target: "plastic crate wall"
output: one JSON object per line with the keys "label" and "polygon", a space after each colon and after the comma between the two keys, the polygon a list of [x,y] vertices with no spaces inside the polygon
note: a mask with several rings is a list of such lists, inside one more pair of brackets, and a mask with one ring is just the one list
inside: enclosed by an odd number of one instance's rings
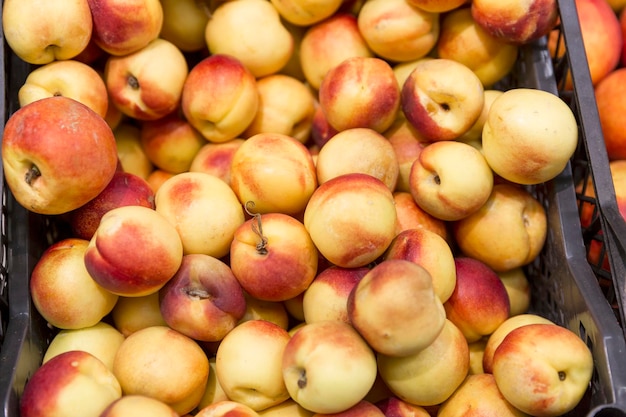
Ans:
{"label": "plastic crate wall", "polygon": [[[611,305],[615,315],[626,334],[626,224],[618,208],[605,145],[589,69],[584,63],[586,58],[578,21],[566,18],[563,23],[564,29],[561,41],[570,48],[568,54],[555,60],[555,64],[562,94],[570,102],[576,113],[583,131],[583,137],[572,160],[574,180],[583,187],[576,191],[579,210],[593,208],[592,222],[581,229],[588,256],[597,250],[597,254],[587,257],[605,296]],[[568,72],[572,78],[575,88],[569,92],[563,85]],[[589,179],[593,188],[591,197],[586,187]]]}
{"label": "plastic crate wall", "polygon": [[[0,182],[0,274],[0,349],[1,349],[5,336],[7,330],[9,313],[8,298],[8,274],[6,262],[7,260],[7,252],[6,217],[6,213],[4,209],[6,206],[6,194],[4,186]],[[7,98],[3,96],[3,98],[0,103],[0,114],[2,114],[2,119],[0,122],[0,127],[3,131],[6,112],[5,103]],[[7,90],[4,77],[0,77],[0,87],[5,94]],[[4,54],[0,54],[0,68],[4,68]],[[4,36],[0,32],[0,42],[4,43]],[[3,168],[0,165],[0,174]]]}
{"label": "plastic crate wall", "polygon": [[[583,400],[568,416],[574,417],[626,417],[626,361],[621,360],[626,352],[626,344],[621,330],[586,258],[585,249],[580,231],[572,171],[569,165],[562,174],[548,183],[531,189],[545,206],[548,214],[549,228],[546,247],[537,260],[526,269],[531,280],[533,298],[532,311],[571,329],[583,339],[593,352],[595,370],[592,381]],[[57,236],[53,219],[30,213],[16,203],[4,187],[2,215],[6,222],[2,239],[7,275],[8,322],[6,334],[0,352],[0,399],[3,417],[18,417],[19,397],[28,379],[37,369],[54,333],[37,312],[31,301],[28,289],[29,276],[40,255]],[[514,72],[502,88],[525,87],[542,89],[558,94],[552,63],[544,41],[523,49]],[[31,68],[11,54],[3,41],[4,51],[5,119],[17,109],[16,93]],[[562,1],[564,9],[573,8],[572,1]]]}
{"label": "plastic crate wall", "polygon": [[[607,299],[602,291],[586,258],[586,250],[582,238],[572,168],[570,164],[555,180],[529,188],[544,205],[547,211],[549,228],[546,245],[537,260],[527,267],[527,273],[531,281],[533,298],[531,308],[532,312],[542,315],[572,330],[585,340],[593,352],[595,369],[589,390],[580,405],[567,416],[626,416],[626,362],[622,358],[626,354],[623,334]],[[543,39],[530,47],[524,49],[514,70],[505,84],[517,87],[537,88],[559,95],[552,57],[547,49],[547,40]],[[573,24],[578,25],[577,16],[574,11],[574,16],[561,14],[563,19],[573,19]],[[584,103],[568,102],[576,114],[576,106],[584,109]],[[580,136],[586,135],[585,126],[579,124]],[[573,8],[572,2],[567,2],[562,8]],[[561,26],[560,30],[564,31],[570,28]]]}
{"label": "plastic crate wall", "polygon": [[[17,203],[5,183],[0,181],[2,199],[0,232],[1,248],[0,281],[4,286],[3,300],[6,300],[6,314],[3,306],[2,314],[4,335],[0,349],[0,398],[3,417],[17,417],[19,397],[28,379],[40,365],[43,355],[53,336],[53,331],[35,309],[31,301],[28,284],[31,271],[44,250],[55,239],[53,223],[47,218],[29,212]],[[6,119],[19,108],[16,94],[31,69],[29,65],[18,59],[9,50],[2,35],[2,51],[0,55],[3,65],[0,77],[4,90],[3,100],[1,104],[3,117],[1,125],[3,132]]]}

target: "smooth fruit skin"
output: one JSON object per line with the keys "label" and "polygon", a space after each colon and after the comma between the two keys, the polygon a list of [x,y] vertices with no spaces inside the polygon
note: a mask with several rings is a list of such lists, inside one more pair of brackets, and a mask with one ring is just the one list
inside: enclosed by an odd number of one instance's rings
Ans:
{"label": "smooth fruit skin", "polygon": [[163,24],[163,8],[158,0],[88,0],[93,20],[93,40],[102,49],[112,55],[121,56],[136,52],[158,37]]}
{"label": "smooth fruit skin", "polygon": [[583,340],[570,330],[555,324],[536,323],[518,327],[507,334],[494,353],[493,362],[493,373],[498,387],[504,397],[517,408],[533,416],[560,416],[572,410],[582,399],[589,386],[594,366],[592,353]]}
{"label": "smooth fruit skin", "polygon": [[462,6],[470,2],[466,0],[410,0],[406,1],[413,6],[428,11],[435,13],[439,13],[446,12],[453,10]]}
{"label": "smooth fruit skin", "polygon": [[126,395],[132,394],[148,396],[163,401],[181,415],[191,412],[198,404],[205,390],[210,370],[208,358],[196,341],[166,326],[151,326],[138,331],[127,337],[118,349],[113,366],[113,371]]}
{"label": "smooth fruit skin", "polygon": [[281,403],[258,412],[259,416],[264,417],[291,417],[289,416],[298,417],[314,417],[315,413],[309,410],[307,410],[294,401],[293,399],[289,398]]}
{"label": "smooth fruit skin", "polygon": [[155,167],[144,150],[141,144],[141,129],[136,125],[132,123],[127,119],[123,119],[113,131],[115,136],[119,161],[122,170],[126,172],[132,173],[146,180],[155,169]]}
{"label": "smooth fruit skin", "polygon": [[[544,247],[547,235],[547,214],[543,205],[527,189],[508,183],[499,183],[494,186],[492,193],[487,202],[476,212],[452,225],[453,234],[459,248],[465,255],[482,261],[498,273],[508,271],[526,265],[535,259]],[[501,232],[506,229],[505,235]],[[499,236],[498,240],[493,238]]]}
{"label": "smooth fruit skin", "polygon": [[184,84],[189,72],[189,68],[184,54],[171,42],[159,38],[153,40],[142,48],[132,53],[121,56],[109,56],[104,67],[104,77],[110,101],[125,115],[135,120],[148,121],[157,120],[170,114],[178,109]]}
{"label": "smooth fruit skin", "polygon": [[332,413],[328,414],[322,413],[317,413],[312,416],[315,417],[384,417],[385,415],[380,408],[371,402],[367,400],[362,400],[355,405],[341,412],[337,413]]}
{"label": "smooth fruit skin", "polygon": [[342,0],[325,0],[321,1],[301,0],[271,0],[272,5],[276,8],[282,18],[291,23],[298,26],[308,27],[314,24],[332,16],[341,6],[343,2]]}
{"label": "smooth fruit skin", "polygon": [[111,325],[104,321],[100,321],[94,325],[72,330],[67,329],[59,331],[53,338],[45,352],[42,363],[45,363],[54,357],[67,351],[74,350],[82,350],[92,354],[103,362],[108,368],[112,370],[112,366],[116,352],[125,337],[121,332]]}
{"label": "smooth fruit skin", "polygon": [[74,99],[88,106],[103,118],[107,115],[109,101],[104,81],[101,75],[94,67],[74,59],[68,60],[57,60],[39,67],[31,71],[18,91],[18,99],[21,107],[42,98],[61,95]]}
{"label": "smooth fruit skin", "polygon": [[400,110],[400,90],[391,67],[389,63],[379,58],[355,56],[347,59],[330,69],[323,78],[319,90],[319,103],[330,125],[335,129],[340,131],[352,128],[370,128],[377,132],[382,133],[392,125]]}
{"label": "smooth fruit skin", "polygon": [[354,268],[343,268],[335,266],[331,266],[318,273],[314,280],[303,293],[302,302],[303,319],[308,323],[327,320],[335,320],[350,323],[347,308],[347,300],[353,288],[371,268],[366,267]]}
{"label": "smooth fruit skin", "polygon": [[202,254],[189,254],[184,256],[180,267],[176,273],[159,292],[159,298],[161,314],[170,327],[196,340],[203,341],[219,341],[235,327],[246,311],[246,303],[242,289],[228,265],[220,260],[211,256]]}
{"label": "smooth fruit skin", "polygon": [[[399,170],[397,179],[394,190],[396,192],[409,192],[409,177],[412,164],[417,158],[428,142],[422,142],[421,136],[405,117],[398,117],[391,127],[386,130],[383,134],[388,140],[395,152]],[[393,71],[396,71],[399,66],[395,66]]]}
{"label": "smooth fruit skin", "polygon": [[18,202],[29,210],[39,214],[63,214],[81,206],[97,196],[107,185],[116,171],[118,159],[115,140],[111,129],[102,117],[85,105],[72,99],[61,96],[56,96],[38,100],[17,110],[6,123],[2,140],[2,160],[6,182]]}
{"label": "smooth fruit skin", "polygon": [[467,65],[479,78],[486,88],[493,85],[509,73],[516,62],[518,55],[518,46],[494,37],[483,30],[472,17],[470,8],[466,7],[458,9],[447,14],[441,23],[441,33],[436,46],[438,57],[453,59]]}
{"label": "smooth fruit skin", "polygon": [[620,25],[620,29],[622,36],[623,43],[622,46],[622,51],[620,55],[620,61],[618,65],[626,66],[626,8],[622,8],[618,13],[618,20]]}
{"label": "smooth fruit skin", "polygon": [[281,133],[292,137],[305,144],[310,135],[317,102],[316,97],[310,87],[299,79],[282,73],[265,76],[257,80],[257,86],[259,94],[259,108],[254,119],[242,136],[247,138],[263,132]]}
{"label": "smooth fruit skin", "polygon": [[[622,160],[626,159],[626,120],[620,116],[626,108],[626,68],[619,68],[609,74],[595,86],[595,100],[597,105],[599,118],[601,125],[604,142],[609,160],[614,161]],[[592,186],[587,190],[593,190]]]}
{"label": "smooth fruit skin", "polygon": [[215,368],[219,384],[229,399],[244,404],[257,412],[281,403],[289,398],[289,394],[282,376],[282,358],[285,347],[290,340],[288,331],[273,323],[262,319],[246,321],[240,324],[228,333],[221,342],[217,350]]}
{"label": "smooth fruit skin", "polygon": [[405,259],[416,263],[428,271],[431,277],[434,292],[444,304],[454,291],[456,284],[455,258],[451,247],[442,236],[426,228],[409,228],[398,233],[385,253],[382,259]]}
{"label": "smooth fruit skin", "polygon": [[446,319],[443,304],[434,291],[431,275],[427,270],[414,262],[402,259],[388,259],[377,264],[359,281],[350,293],[347,303],[348,316],[352,325],[377,353],[396,357],[412,355],[427,347],[436,339],[444,327]]}
{"label": "smooth fruit skin", "polygon": [[538,39],[547,34],[554,26],[558,18],[557,0],[533,0],[521,2],[515,1],[487,0],[472,1],[471,8],[472,16],[483,29],[493,36],[514,44],[523,44]]}
{"label": "smooth fruit skin", "polygon": [[20,399],[20,417],[66,417],[70,415],[78,415],[86,417],[99,417],[101,413],[109,404],[122,397],[122,389],[114,374],[108,369],[104,363],[91,354],[81,350],[74,350],[60,354],[39,367],[26,383]]}
{"label": "smooth fruit skin", "polygon": [[239,138],[221,143],[207,143],[201,147],[194,157],[189,168],[189,172],[202,172],[213,175],[219,178],[229,185],[231,177],[230,170],[232,159],[235,152],[245,140]]}
{"label": "smooth fruit skin", "polygon": [[524,268],[519,266],[508,271],[497,273],[504,285],[508,295],[510,303],[510,316],[515,316],[527,313],[530,307],[532,297],[532,293],[529,279]]}
{"label": "smooth fruit skin", "polygon": [[113,309],[111,313],[111,318],[115,327],[126,337],[137,331],[147,327],[160,325],[165,326],[167,325],[160,311],[159,298],[159,293],[156,292],[145,296],[137,297],[119,297],[118,301]]}
{"label": "smooth fruit skin", "polygon": [[378,371],[383,380],[393,393],[401,399],[412,404],[425,407],[439,404],[446,400],[458,387],[463,381],[469,372],[469,347],[466,339],[461,332],[450,320],[446,320],[444,327],[435,340],[429,345],[417,353],[401,357],[393,357],[381,354],[377,354]]}
{"label": "smooth fruit skin", "polygon": [[597,84],[601,80],[617,68],[623,62],[624,52],[623,27],[625,23],[620,21],[620,17],[610,8],[610,1],[604,0],[576,0],[575,4],[578,12],[585,49],[589,51],[588,62],[593,85]]}
{"label": "smooth fruit skin", "polygon": [[305,145],[293,137],[282,134],[269,132],[257,134],[247,139],[238,148],[232,157],[230,175],[230,184],[242,205],[248,205],[250,200],[253,204],[249,209],[255,213],[265,213],[276,212],[295,216],[301,213],[305,208],[318,183],[315,166],[311,155]]}
{"label": "smooth fruit skin", "polygon": [[30,293],[34,306],[44,319],[51,325],[59,329],[81,329],[96,324],[111,312],[119,297],[96,283],[85,268],[84,258],[89,241],[75,238],[65,238],[48,247],[40,257],[31,274],[29,284]]}
{"label": "smooth fruit skin", "polygon": [[383,135],[370,128],[351,128],[339,132],[329,139],[319,151],[316,161],[317,179],[320,184],[339,175],[354,172],[359,172],[371,175],[383,181],[391,191],[395,190],[399,175],[400,169],[396,152],[390,141]]}
{"label": "smooth fruit skin", "polygon": [[69,217],[70,224],[72,231],[77,237],[89,240],[91,239],[97,228],[103,215],[107,212],[114,208],[129,205],[135,205],[142,206],[153,209],[155,208],[154,197],[154,193],[146,180],[134,174],[122,171],[118,171],[114,175],[110,182],[100,194],[84,205],[70,212]]}
{"label": "smooth fruit skin", "polygon": [[185,254],[198,253],[219,258],[228,255],[230,244],[236,230],[245,220],[243,208],[232,189],[222,180],[212,175],[199,172],[182,172],[163,182],[155,196],[156,211],[169,221],[179,234]]}
{"label": "smooth fruit skin", "polygon": [[412,165],[409,176],[409,190],[415,201],[422,209],[437,218],[447,221],[459,220],[470,215],[480,209],[488,199],[493,189],[493,172],[481,152],[472,146],[462,142],[450,140],[432,143],[424,148]]}
{"label": "smooth fruit skin", "polygon": [[561,173],[573,154],[578,143],[578,125],[572,109],[559,97],[549,92],[530,88],[516,88],[505,92],[492,102],[482,133],[482,146],[483,154],[494,172],[505,179],[518,184],[531,185],[549,181]]}
{"label": "smooth fruit skin", "polygon": [[376,404],[387,417],[430,417],[430,415],[426,409],[426,408],[420,406],[414,405],[400,399],[392,394],[381,400],[376,402]]}
{"label": "smooth fruit skin", "polygon": [[[297,296],[307,289],[317,273],[319,254],[308,232],[303,224],[291,216],[280,213],[269,213],[247,221],[236,230],[230,248],[229,257],[232,270],[238,281],[246,292],[258,300],[281,302]],[[258,236],[261,230],[262,236]]]}
{"label": "smooth fruit skin", "polygon": [[258,413],[250,407],[239,402],[233,401],[226,399],[207,405],[199,410],[195,415],[195,417],[225,417],[229,416],[246,417],[258,417],[260,413]]}
{"label": "smooth fruit skin", "polygon": [[123,296],[143,296],[160,290],[174,275],[181,265],[183,256],[183,245],[178,233],[172,224],[155,210],[141,206],[124,206],[111,210],[104,215],[99,226],[86,249],[84,262],[89,273],[96,282],[113,293]]}
{"label": "smooth fruit skin", "polygon": [[222,54],[213,54],[199,62],[191,68],[184,84],[181,100],[182,112],[191,125],[195,128],[210,142],[219,143],[235,139],[251,124],[258,110],[259,104],[259,95],[255,77],[241,61],[231,56]]}
{"label": "smooth fruit skin", "polygon": [[484,88],[480,79],[470,68],[455,60],[442,58],[422,59],[416,63],[414,68],[408,75],[401,88],[401,109],[409,122],[426,141],[454,140],[469,130],[479,117],[484,106]]}
{"label": "smooth fruit skin", "polygon": [[3,2],[2,19],[4,37],[12,51],[26,62],[37,65],[49,63],[54,61],[74,58],[86,48],[92,35],[93,25],[89,6],[87,0],[59,0],[42,2],[36,1],[8,0]]}
{"label": "smooth fruit skin", "polygon": [[434,233],[443,238],[446,242],[451,243],[450,233],[446,222],[431,215],[418,206],[409,191],[397,191],[393,193],[397,212],[397,234],[404,232],[411,229],[424,229]]}
{"label": "smooth fruit skin", "polygon": [[358,56],[363,57],[370,57],[374,56],[358,28],[357,17],[351,13],[343,12],[337,12],[332,16],[311,26],[305,33],[301,41],[299,51],[299,61],[306,80],[313,89],[319,90],[325,75],[332,68],[338,65],[347,58]]}
{"label": "smooth fruit skin", "polygon": [[205,38],[209,51],[212,55],[221,54],[233,56],[239,60],[258,78],[276,73],[285,66],[293,54],[295,41],[293,37],[282,22],[279,12],[270,2],[263,0],[246,0],[235,2],[230,1],[220,2],[213,12],[211,18],[206,25]]}
{"label": "smooth fruit skin", "polygon": [[304,325],[292,335],[285,348],[282,359],[282,373],[287,388],[292,399],[305,408],[316,413],[336,413],[344,411],[360,402],[372,387],[376,378],[376,363],[375,354],[365,341],[353,327],[343,322],[329,320]]}
{"label": "smooth fruit skin", "polygon": [[321,254],[330,262],[341,267],[360,267],[369,264],[383,254],[395,236],[397,216],[392,193],[382,181],[367,174],[352,173],[338,176],[322,184],[315,190],[306,207],[304,214],[304,224]]}
{"label": "smooth fruit skin", "polygon": [[485,341],[482,360],[482,370],[487,373],[492,373],[493,357],[495,351],[507,334],[516,328],[529,324],[538,323],[543,323],[552,324],[553,322],[546,318],[535,314],[528,313],[510,317],[498,326],[498,328],[487,338],[482,340]]}
{"label": "smooth fruit skin", "polygon": [[104,410],[100,417],[115,417],[132,416],[169,417],[179,417],[178,413],[168,405],[162,401],[145,395],[126,395],[113,402]]}
{"label": "smooth fruit skin", "polygon": [[206,25],[210,17],[205,11],[203,3],[196,2],[195,0],[160,0],[163,10],[163,23],[160,34],[160,37],[174,43],[182,52],[195,52],[207,47],[204,35]]}
{"label": "smooth fruit skin", "polygon": [[456,285],[452,294],[444,305],[447,318],[455,324],[465,336],[469,344],[493,333],[510,315],[510,302],[504,285],[497,274],[489,267],[485,263],[469,257],[456,257],[455,261],[456,271]]}
{"label": "smooth fruit skin", "polygon": [[405,0],[372,0],[364,2],[358,14],[358,26],[369,47],[379,56],[391,62],[405,62],[419,59],[427,55],[437,43],[440,33],[439,14],[430,12],[411,5]]}
{"label": "smooth fruit skin", "polygon": [[501,394],[496,384],[492,374],[482,374],[468,375],[466,379],[450,397],[439,407],[437,417],[459,417],[466,416],[469,409],[477,416],[518,417],[528,417],[528,415],[512,406]]}

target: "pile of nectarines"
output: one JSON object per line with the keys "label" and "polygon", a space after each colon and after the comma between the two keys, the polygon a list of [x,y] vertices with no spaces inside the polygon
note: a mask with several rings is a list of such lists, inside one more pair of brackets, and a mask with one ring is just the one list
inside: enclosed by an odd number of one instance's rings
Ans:
{"label": "pile of nectarines", "polygon": [[5,179],[15,199],[28,210],[67,223],[71,232],[45,250],[30,276],[31,297],[40,315],[58,331],[21,396],[21,417],[49,416],[116,417],[124,415],[176,416],[383,415],[457,416],[470,407],[495,416],[557,416],[575,408],[587,390],[593,369],[592,353],[575,333],[529,311],[531,296],[525,269],[543,251],[548,229],[546,210],[530,189],[561,174],[579,143],[577,123],[570,107],[556,95],[533,88],[495,88],[513,69],[521,47],[549,34],[559,20],[554,0],[522,2],[479,0],[281,0],[196,1],[192,0],[4,0],[2,17],[5,38],[14,55],[33,66],[15,97],[20,107],[7,121],[1,146]]}

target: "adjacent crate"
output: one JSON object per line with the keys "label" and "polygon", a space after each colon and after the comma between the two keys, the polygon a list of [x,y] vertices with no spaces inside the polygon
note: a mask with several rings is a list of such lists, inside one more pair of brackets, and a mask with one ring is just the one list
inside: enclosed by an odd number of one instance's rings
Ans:
{"label": "adjacent crate", "polygon": [[[532,285],[532,310],[572,330],[585,341],[593,353],[595,369],[591,383],[583,400],[568,416],[607,417],[626,417],[626,362],[622,359],[626,352],[626,343],[623,332],[613,311],[622,304],[613,305],[586,259],[586,249],[581,232],[575,187],[580,166],[575,162],[551,182],[530,188],[547,209],[549,228],[546,245],[539,258],[526,269]],[[0,355],[0,401],[2,405],[2,417],[18,417],[19,397],[28,379],[37,369],[54,332],[40,316],[31,301],[28,286],[29,276],[40,255],[58,236],[57,219],[33,214],[17,204],[5,186],[1,183],[2,207],[0,222],[0,309],[2,324]],[[577,16],[572,1],[559,0],[564,39],[569,47],[567,58],[554,66],[545,39],[522,48],[515,70],[499,87],[504,88],[525,87],[542,89],[563,96],[578,116],[582,144],[592,143],[588,138],[595,135],[598,122],[594,101],[589,98],[590,79],[585,77],[586,62],[581,44]],[[5,91],[3,121],[17,109],[17,91],[31,68],[10,53],[2,38],[4,67],[0,79]],[[598,194],[600,210],[598,216],[601,228],[609,238],[620,230],[608,216],[616,210],[616,203],[609,200],[610,188],[604,188]],[[562,62],[573,62],[575,88],[571,95],[559,90],[556,83],[563,77]],[[597,171],[594,163],[601,159],[597,152],[591,152],[586,166],[591,165],[598,186],[603,187],[602,168]],[[616,272],[624,279],[621,269],[612,269],[614,275],[607,278],[613,288],[624,288],[613,283]],[[613,260],[619,259],[619,253],[609,251]]]}
{"label": "adjacent crate", "polygon": [[[566,17],[563,22],[563,37],[560,41],[565,43],[570,50],[566,56],[556,60],[555,65],[562,95],[575,110],[584,134],[572,162],[574,179],[579,188],[577,192],[577,201],[579,209],[592,210],[593,214],[590,224],[584,224],[582,230],[583,237],[590,263],[605,296],[611,305],[617,319],[626,333],[626,224],[618,208],[605,145],[588,67],[584,64],[586,59],[579,26],[576,20]],[[567,91],[563,85],[568,70],[575,84],[574,91]],[[589,179],[593,190],[587,189]],[[571,14],[573,10],[565,10]]]}

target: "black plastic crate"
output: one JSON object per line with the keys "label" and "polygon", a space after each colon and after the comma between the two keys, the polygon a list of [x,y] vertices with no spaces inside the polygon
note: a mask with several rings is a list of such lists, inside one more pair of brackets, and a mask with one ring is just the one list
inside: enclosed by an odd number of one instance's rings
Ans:
{"label": "black plastic crate", "polygon": [[[3,249],[0,253],[0,347],[1,347],[6,334],[7,329],[9,312],[8,299],[8,272],[6,266],[6,253],[5,249],[7,246],[5,236],[6,238],[6,225],[5,210],[0,210],[0,245]],[[0,123],[0,127],[4,130],[4,124],[6,111],[5,106],[6,99],[0,100],[0,110],[3,117]],[[0,77],[0,88],[6,92],[7,90],[4,77]],[[2,203],[1,207],[6,206],[4,204],[6,197],[3,192],[0,194]],[[0,61],[4,69],[4,56],[0,55]],[[0,33],[1,38],[0,40],[4,43],[3,35]],[[0,167],[0,172],[2,171],[2,167]]]}
{"label": "black plastic crate", "polygon": [[[623,359],[626,347],[621,327],[612,312],[612,308],[587,260],[587,252],[582,238],[572,166],[571,162],[561,175],[548,182],[530,188],[547,209],[549,230],[545,247],[537,260],[526,268],[532,287],[532,311],[548,318],[572,330],[585,340],[593,352],[595,369],[590,388],[578,407],[570,412],[567,416],[626,416],[626,363]],[[548,50],[546,38],[524,49],[511,76],[510,84],[517,87],[537,88],[562,96],[557,83],[562,74],[555,74],[553,60]],[[572,3],[565,0],[561,2],[561,20],[568,22],[560,27],[561,32],[569,31],[571,26],[578,28],[578,19]],[[590,133],[580,119],[580,113],[585,111],[586,104],[571,96],[567,99],[579,122],[579,133],[581,140]],[[586,69],[586,59],[576,61]]]}
{"label": "black plastic crate", "polygon": [[[595,369],[591,383],[583,401],[567,416],[608,417],[626,417],[626,361],[622,359],[626,352],[626,340],[613,310],[587,259],[578,214],[574,174],[577,165],[571,163],[559,176],[547,183],[530,188],[547,209],[549,229],[545,248],[536,261],[526,269],[532,285],[532,312],[542,315],[570,329],[580,336],[592,350]],[[2,405],[2,417],[18,417],[19,398],[27,380],[38,368],[54,332],[40,316],[31,301],[28,286],[29,276],[40,255],[57,237],[57,219],[33,214],[17,204],[3,183],[2,188],[2,213],[0,227],[0,303],[3,333],[0,348],[0,401]],[[546,39],[522,48],[515,70],[501,85],[503,89],[517,87],[537,88],[559,94],[557,82],[561,73],[554,71],[553,61],[548,52]],[[0,77],[5,92],[2,124],[18,108],[17,92],[31,68],[12,54],[2,39],[4,69]],[[574,72],[576,92],[566,99],[579,118],[581,137],[587,136],[592,126],[598,123],[597,115],[589,110],[588,79],[578,78],[583,69]],[[571,50],[569,55],[586,70],[586,59],[577,52],[581,40],[576,41],[578,21],[572,1],[560,0],[562,28]]]}
{"label": "black plastic crate", "polygon": [[[6,305],[6,317],[3,309],[2,326],[5,331],[0,348],[0,393],[2,404],[2,416],[18,417],[18,400],[27,380],[40,365],[45,351],[55,332],[38,313],[31,301],[28,284],[31,271],[43,252],[55,239],[53,235],[54,225],[51,219],[28,212],[15,201],[4,181],[0,182],[2,199],[0,239],[2,262],[0,272],[0,281],[5,280]],[[2,60],[3,64],[2,81],[4,92],[2,103],[3,116],[2,129],[8,116],[19,108],[16,95],[31,67],[11,53],[2,38]]]}
{"label": "black plastic crate", "polygon": [[[626,333],[626,224],[618,209],[608,158],[598,114],[593,87],[587,65],[580,64],[586,59],[579,26],[571,19],[564,19],[563,38],[559,40],[566,43],[570,50],[566,56],[555,61],[557,79],[564,80],[567,72],[571,74],[575,87],[573,91],[566,91],[561,87],[562,95],[569,101],[577,116],[583,132],[583,137],[572,160],[573,172],[575,183],[584,185],[577,191],[577,203],[580,211],[585,206],[585,210],[592,209],[593,213],[591,224],[582,226],[583,238],[588,255],[597,250],[597,254],[587,257],[605,296],[611,305],[615,316]],[[588,180],[591,180],[594,196],[590,197],[587,188]]]}

